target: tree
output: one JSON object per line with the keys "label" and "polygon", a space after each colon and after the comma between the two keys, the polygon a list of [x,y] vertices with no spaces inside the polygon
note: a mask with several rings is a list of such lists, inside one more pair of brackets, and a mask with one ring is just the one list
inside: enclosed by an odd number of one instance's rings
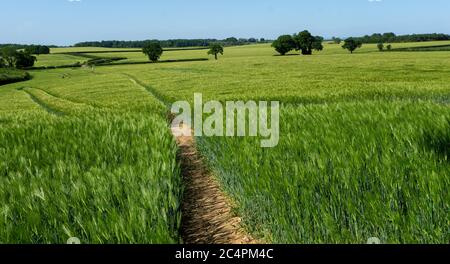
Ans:
{"label": "tree", "polygon": [[382,43],[378,43],[377,45],[377,49],[378,48],[380,52],[384,50],[384,44]]}
{"label": "tree", "polygon": [[392,50],[392,45],[390,44],[388,45],[387,46],[387,50],[390,51]]}
{"label": "tree", "polygon": [[272,47],[275,48],[276,51],[282,55],[284,55],[289,52],[296,48],[296,43],[292,37],[293,36],[287,35],[282,35],[276,40],[272,43]]}
{"label": "tree", "polygon": [[332,39],[333,43],[338,44],[338,45],[341,44],[342,40],[341,38],[333,37]]}
{"label": "tree", "polygon": [[208,55],[213,55],[215,56],[215,60],[219,59],[218,58],[218,54],[219,54],[223,55],[224,51],[224,49],[221,45],[216,43],[217,44],[212,44],[211,43],[210,48],[208,52]]}
{"label": "tree", "polygon": [[149,57],[149,60],[153,62],[157,62],[160,58],[163,53],[163,50],[161,46],[158,42],[151,42],[153,43],[149,43],[143,47],[143,53]]}
{"label": "tree", "polygon": [[3,63],[1,63],[3,67],[20,68],[18,69],[23,68],[32,67],[36,61],[36,57],[32,56],[32,55],[25,51],[18,51],[13,47],[6,47],[0,50],[0,55],[2,62]]}
{"label": "tree", "polygon": [[348,50],[352,53],[358,48],[361,48],[362,46],[362,42],[359,40],[352,38],[348,38],[347,40],[346,38],[344,45],[341,47]]}
{"label": "tree", "polygon": [[239,40],[237,38],[233,37],[228,37],[230,38],[227,38],[223,41],[226,42],[227,44],[234,45],[235,45],[239,43]]}
{"label": "tree", "polygon": [[384,33],[382,36],[383,40],[385,40],[385,42],[390,42],[394,41],[396,37],[397,37],[395,33],[390,32],[388,33]]}
{"label": "tree", "polygon": [[15,54],[16,56],[17,51],[14,47],[8,46],[1,49],[0,54],[4,61],[5,66],[8,67],[15,67],[16,59]]}
{"label": "tree", "polygon": [[296,50],[301,50],[302,55],[311,55],[313,50],[313,49],[319,51],[323,50],[323,44],[322,46],[323,39],[322,37],[316,36],[317,37],[312,36],[310,32],[306,30],[297,34],[293,37],[296,44]]}
{"label": "tree", "polygon": [[38,54],[50,54],[50,48],[47,46],[39,46],[38,50]]}
{"label": "tree", "polygon": [[15,55],[16,59],[15,66],[16,68],[21,69],[30,67],[34,66],[35,61],[37,60],[35,56],[33,56],[27,52],[23,51],[17,51]]}

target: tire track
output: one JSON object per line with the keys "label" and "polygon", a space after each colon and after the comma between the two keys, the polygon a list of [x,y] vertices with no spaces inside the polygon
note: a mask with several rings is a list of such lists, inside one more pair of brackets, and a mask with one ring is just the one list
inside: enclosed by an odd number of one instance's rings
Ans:
{"label": "tire track", "polygon": [[32,94],[28,91],[24,89],[20,90],[27,94],[32,101],[38,105],[48,113],[54,115],[59,116],[63,116],[66,114],[50,107],[45,103]]}

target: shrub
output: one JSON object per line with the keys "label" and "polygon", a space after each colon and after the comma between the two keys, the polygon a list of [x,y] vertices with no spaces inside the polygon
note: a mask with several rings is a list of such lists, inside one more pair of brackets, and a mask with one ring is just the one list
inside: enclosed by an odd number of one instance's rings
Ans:
{"label": "shrub", "polygon": [[378,42],[377,47],[379,50],[379,51],[383,51],[384,49],[384,44],[383,43],[379,43]]}

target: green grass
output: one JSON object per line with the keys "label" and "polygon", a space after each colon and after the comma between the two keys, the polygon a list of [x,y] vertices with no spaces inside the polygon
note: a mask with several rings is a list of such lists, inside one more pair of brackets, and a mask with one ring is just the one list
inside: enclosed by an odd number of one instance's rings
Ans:
{"label": "green grass", "polygon": [[[181,186],[174,142],[168,130],[166,104],[179,100],[193,101],[193,93],[202,92],[205,100],[280,100],[282,104],[280,145],[272,149],[261,149],[257,138],[198,138],[198,147],[228,195],[236,202],[236,211],[243,217],[246,228],[259,238],[278,243],[364,243],[369,237],[376,236],[389,243],[447,243],[449,239],[449,198],[450,165],[449,161],[450,77],[448,52],[378,52],[376,45],[365,45],[352,56],[339,45],[325,44],[325,50],[310,56],[277,56],[269,44],[226,48],[219,60],[162,64],[101,66],[94,70],[86,68],[34,71],[31,81],[0,86],[0,242],[25,243],[64,243],[70,235],[91,243],[175,243],[179,241]],[[162,59],[208,58],[205,50],[166,51]],[[102,53],[101,56],[126,57],[129,62],[147,61],[143,54],[115,48],[123,53]],[[98,48],[66,48],[51,50],[54,53],[111,50]],[[448,44],[449,42],[392,44],[394,48]],[[56,62],[59,55],[48,56],[49,64]]]}

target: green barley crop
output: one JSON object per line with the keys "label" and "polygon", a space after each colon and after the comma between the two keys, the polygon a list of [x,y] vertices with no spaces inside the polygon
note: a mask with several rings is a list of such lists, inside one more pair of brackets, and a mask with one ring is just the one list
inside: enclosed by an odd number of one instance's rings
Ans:
{"label": "green barley crop", "polygon": [[[282,104],[280,145],[273,149],[261,149],[258,138],[198,138],[198,147],[228,195],[233,198],[248,230],[270,243],[363,243],[373,235],[388,243],[445,243],[449,242],[449,147],[450,63],[447,52],[377,52],[376,45],[366,45],[351,56],[338,45],[325,44],[325,50],[310,56],[277,56],[269,44],[226,48],[224,56],[218,61],[172,63],[32,71],[33,80],[0,87],[0,243],[63,243],[71,236],[79,237],[83,243],[179,243],[180,209],[182,186],[176,156],[177,149],[166,124],[167,105],[178,100],[192,101],[194,92],[202,92],[204,100],[279,100]],[[165,59],[206,58],[206,51],[165,52]],[[42,56],[41,65],[56,65],[79,59],[60,54]],[[128,61],[147,61],[143,54],[122,49],[122,53],[101,54],[128,57]],[[394,46],[398,48],[449,44],[448,42],[404,43]],[[69,48],[52,50],[56,52],[107,50],[99,48]]]}
{"label": "green barley crop", "polygon": [[365,243],[369,237],[379,237],[384,243],[447,243],[450,238],[449,225],[450,203],[450,158],[449,154],[450,108],[427,103],[397,102],[393,103],[373,102],[369,103],[343,103],[328,105],[316,105],[284,108],[281,117],[282,124],[280,145],[273,149],[260,149],[258,140],[253,138],[198,138],[200,148],[227,191],[237,203],[239,212],[250,230],[272,242],[279,243]]}
{"label": "green barley crop", "polygon": [[136,115],[90,114],[80,117],[56,117],[45,114],[37,114],[30,116],[5,116],[0,123],[0,243],[65,243],[69,237],[77,237],[84,243],[175,243],[179,242],[178,231],[180,224],[180,200],[181,194],[179,170],[176,160],[176,146],[162,118]]}

